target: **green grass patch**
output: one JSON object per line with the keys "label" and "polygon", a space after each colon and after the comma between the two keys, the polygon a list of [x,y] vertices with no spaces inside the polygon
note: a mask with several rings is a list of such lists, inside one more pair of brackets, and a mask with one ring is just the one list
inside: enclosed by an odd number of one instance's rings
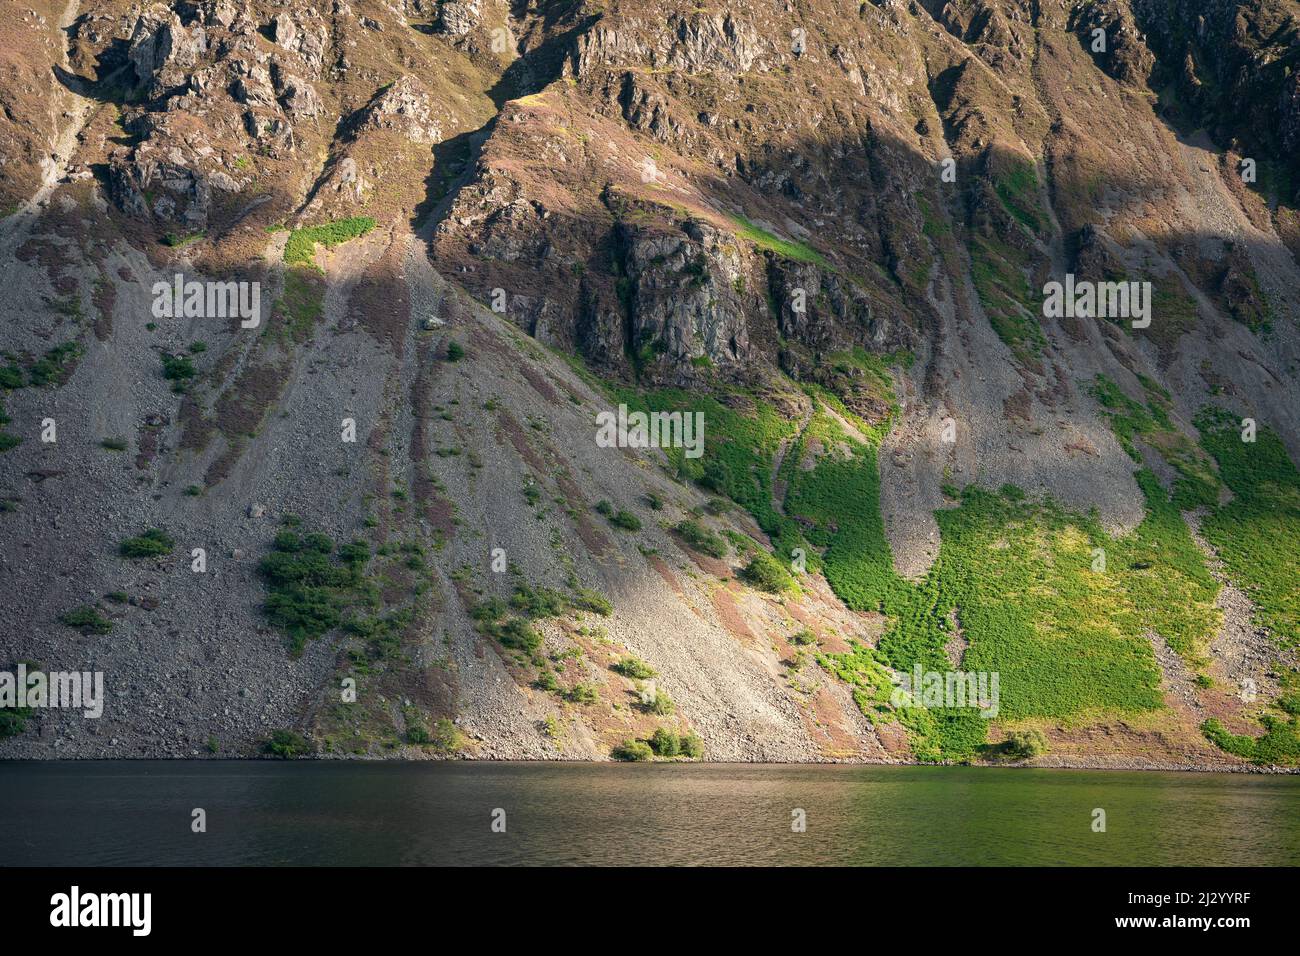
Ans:
{"label": "green grass patch", "polygon": [[1242,586],[1256,605],[1256,620],[1269,630],[1281,648],[1291,648],[1300,642],[1300,475],[1277,434],[1266,426],[1259,426],[1255,442],[1243,442],[1241,420],[1222,409],[1207,407],[1195,419],[1203,447],[1217,462],[1221,478],[1235,496],[1228,504],[1216,508],[1202,521],[1202,532],[1218,553],[1232,578]]}
{"label": "green grass patch", "polygon": [[804,243],[780,238],[753,223],[743,216],[737,214],[730,217],[737,228],[736,234],[752,243],[757,247],[788,259],[816,264],[830,269],[829,263],[821,253]]}
{"label": "green grass patch", "polygon": [[337,220],[329,223],[292,230],[286,244],[284,254],[285,263],[291,265],[304,265],[315,268],[314,262],[315,248],[317,244],[330,248],[366,234],[376,226],[375,220],[367,215]]}
{"label": "green grass patch", "polygon": [[175,543],[173,539],[161,529],[153,528],[145,531],[141,535],[123,540],[119,546],[119,552],[121,556],[133,559],[162,556],[172,553]]}

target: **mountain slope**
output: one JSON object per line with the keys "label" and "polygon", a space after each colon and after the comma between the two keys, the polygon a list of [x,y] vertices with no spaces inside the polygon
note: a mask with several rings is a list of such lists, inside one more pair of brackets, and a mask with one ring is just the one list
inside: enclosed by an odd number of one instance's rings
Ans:
{"label": "mountain slope", "polygon": [[[660,729],[700,741],[705,757],[732,760],[1015,760],[1024,734],[1042,734],[1041,765],[1242,767],[1300,760],[1294,702],[1300,479],[1295,162],[1295,3],[780,3],[692,4],[447,2],[135,6],[109,1],[40,11],[23,28],[57,37],[13,61],[0,183],[10,207],[0,244],[15,320],[6,325],[3,590],[7,656],[48,667],[104,670],[111,702],[100,721],[49,710],[0,744],[5,756],[251,755],[276,731],[280,752],[599,759]],[[703,414],[704,454],[599,443],[597,415],[628,409]],[[160,316],[155,283],[195,280],[259,283],[258,319]],[[899,704],[894,682],[915,670],[1000,675],[998,713]],[[1051,313],[1046,287],[1068,281],[1150,283],[1150,322]],[[172,539],[171,552],[131,559],[121,544],[153,527]]]}

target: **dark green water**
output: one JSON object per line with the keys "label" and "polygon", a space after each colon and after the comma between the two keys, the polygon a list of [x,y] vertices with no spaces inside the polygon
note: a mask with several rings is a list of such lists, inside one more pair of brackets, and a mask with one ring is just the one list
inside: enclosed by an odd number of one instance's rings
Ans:
{"label": "dark green water", "polygon": [[[525,864],[1186,865],[1294,865],[1300,862],[1300,778],[1284,776],[1016,770],[928,767],[418,763],[414,764],[181,762],[0,763],[0,865],[191,864]],[[207,810],[207,833],[191,833],[191,810]],[[807,832],[791,832],[791,811],[806,811]],[[1106,810],[1106,833],[1092,832],[1093,808]],[[491,832],[495,808],[505,809],[506,833]]]}

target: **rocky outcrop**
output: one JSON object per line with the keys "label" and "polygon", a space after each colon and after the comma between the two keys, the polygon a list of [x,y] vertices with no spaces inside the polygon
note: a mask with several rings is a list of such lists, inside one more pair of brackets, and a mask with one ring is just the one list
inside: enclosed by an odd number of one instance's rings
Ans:
{"label": "rocky outcrop", "polygon": [[128,44],[127,57],[133,68],[136,81],[147,88],[151,96],[160,95],[163,91],[185,85],[188,72],[193,69],[208,50],[208,37],[202,25],[196,25],[188,29],[183,25],[179,16],[164,7],[156,6],[137,18]]}
{"label": "rocky outcrop", "polygon": [[629,345],[635,361],[645,366],[665,362],[672,369],[680,370],[693,365],[734,367],[752,358],[746,312],[759,312],[762,300],[755,295],[755,268],[730,236],[699,220],[687,221],[676,234],[624,225],[619,226],[617,240],[623,251],[624,270],[628,281]]}
{"label": "rocky outcrop", "polygon": [[430,92],[417,77],[404,75],[379,93],[364,110],[355,128],[358,135],[368,130],[387,130],[399,132],[414,143],[432,145],[442,141],[445,120],[441,111],[435,107]]}

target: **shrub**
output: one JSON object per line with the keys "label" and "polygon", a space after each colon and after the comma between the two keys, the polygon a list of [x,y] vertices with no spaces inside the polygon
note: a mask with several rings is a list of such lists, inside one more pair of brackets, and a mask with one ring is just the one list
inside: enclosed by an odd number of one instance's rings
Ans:
{"label": "shrub", "polygon": [[1014,759],[1030,759],[1041,755],[1047,752],[1048,746],[1046,739],[1040,731],[1034,730],[1014,731],[1009,733],[1003,746],[1005,754]]}
{"label": "shrub", "polygon": [[649,741],[649,746],[656,755],[663,757],[676,757],[680,751],[680,738],[676,733],[665,728],[659,728],[654,731]]}
{"label": "shrub", "polygon": [[463,745],[464,741],[462,734],[450,718],[443,717],[435,721],[430,741],[434,747],[442,751],[452,751],[460,749]]}
{"label": "shrub", "polygon": [[681,737],[680,742],[680,754],[692,759],[698,759],[703,756],[703,747],[702,738],[692,732]]}
{"label": "shrub", "polygon": [[170,554],[174,548],[174,540],[161,529],[154,528],[144,531],[139,537],[129,538],[121,542],[119,549],[121,555],[128,558],[139,558],[152,557]]}
{"label": "shrub", "polygon": [[527,620],[520,618],[511,618],[498,630],[498,638],[503,646],[531,653],[541,646],[542,638]]}
{"label": "shrub", "polygon": [[447,357],[448,361],[454,362],[458,361],[464,357],[466,353],[464,347],[458,342],[452,339],[447,346]]}
{"label": "shrub", "polygon": [[635,740],[626,740],[612,750],[611,755],[614,759],[622,761],[649,761],[653,759],[654,754],[650,746],[643,741]]}
{"label": "shrub", "polygon": [[657,690],[654,698],[648,708],[651,712],[659,716],[671,716],[675,711],[675,705],[670,696],[661,690]]}
{"label": "shrub", "polygon": [[510,600],[510,605],[530,618],[554,617],[563,614],[567,607],[567,602],[563,594],[550,588],[543,587],[533,588],[525,584],[519,584],[516,588]]}
{"label": "shrub", "polygon": [[59,621],[67,626],[79,629],[84,633],[105,634],[110,632],[112,625],[110,621],[102,616],[95,608],[87,605],[83,605],[60,614]]}
{"label": "shrub", "polygon": [[598,698],[598,694],[594,687],[588,684],[582,683],[577,683],[566,694],[566,699],[572,703],[583,705],[594,703]]}
{"label": "shrub", "polygon": [[176,356],[164,354],[162,358],[163,366],[163,377],[168,380],[180,382],[193,377],[197,371],[190,358],[184,355]]}
{"label": "shrub", "polygon": [[635,532],[641,530],[642,523],[638,516],[633,513],[626,510],[620,509],[610,520],[611,524],[624,530]]}
{"label": "shrub", "polygon": [[816,643],[816,636],[810,629],[804,629],[790,636],[789,640],[791,644],[798,646],[808,646]]}
{"label": "shrub", "polygon": [[558,691],[559,685],[555,673],[548,668],[539,672],[538,676],[534,682],[534,686],[541,690],[553,693]]}
{"label": "shrub", "polygon": [[628,656],[613,664],[612,669],[623,676],[634,679],[649,679],[656,676],[656,671],[647,663],[634,656]]}
{"label": "shrub", "polygon": [[676,526],[675,531],[687,545],[697,551],[716,558],[724,558],[728,552],[727,542],[719,535],[703,527],[696,522],[688,519],[681,522]]}
{"label": "shrub", "polygon": [[604,616],[609,616],[613,610],[611,602],[604,596],[596,591],[579,586],[573,587],[573,593],[570,602],[574,609],[587,611]]}
{"label": "shrub", "polygon": [[776,558],[764,551],[759,551],[741,573],[741,577],[756,588],[775,594],[797,590],[797,586],[791,574]]}
{"label": "shrub", "polygon": [[264,753],[284,759],[288,759],[310,753],[312,748],[308,741],[302,735],[290,730],[282,729],[274,731],[264,743],[262,749]]}
{"label": "shrub", "polygon": [[118,437],[106,438],[101,441],[101,447],[107,450],[114,451],[123,451],[127,449],[128,443],[125,439]]}

